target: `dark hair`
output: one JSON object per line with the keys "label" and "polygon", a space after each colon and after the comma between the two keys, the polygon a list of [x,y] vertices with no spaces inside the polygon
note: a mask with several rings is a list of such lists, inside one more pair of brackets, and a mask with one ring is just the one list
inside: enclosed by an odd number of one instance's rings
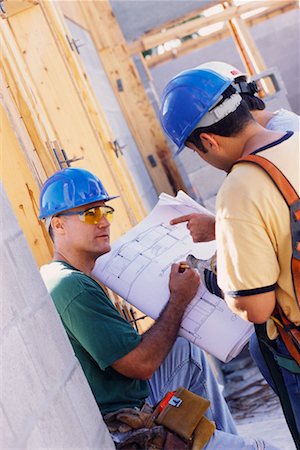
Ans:
{"label": "dark hair", "polygon": [[[207,127],[200,127],[195,129],[189,136],[186,141],[192,143],[201,150],[206,153],[207,152],[203,146],[200,137],[200,133],[211,133],[222,136],[227,137],[234,136],[244,129],[247,124],[251,121],[253,121],[253,118],[245,101],[243,99],[242,101],[235,111],[229,114],[218,122],[214,124]],[[237,91],[231,86],[229,86],[222,95],[223,96],[222,100],[218,104],[218,105],[222,103],[225,99],[230,97],[230,96]]]}
{"label": "dark hair", "polygon": [[54,243],[54,236],[53,229],[50,223],[49,227],[48,232],[53,243]]}
{"label": "dark hair", "polygon": [[239,87],[238,91],[247,105],[250,111],[257,110],[264,110],[266,106],[264,102],[258,97],[256,95],[259,91],[259,89],[256,82],[254,81],[247,82],[246,76],[240,76],[234,79],[234,85],[237,85]]}
{"label": "dark hair", "polygon": [[258,97],[257,96],[245,93],[240,93],[241,96],[247,105],[250,111],[259,110],[264,110],[266,106],[264,102]]}

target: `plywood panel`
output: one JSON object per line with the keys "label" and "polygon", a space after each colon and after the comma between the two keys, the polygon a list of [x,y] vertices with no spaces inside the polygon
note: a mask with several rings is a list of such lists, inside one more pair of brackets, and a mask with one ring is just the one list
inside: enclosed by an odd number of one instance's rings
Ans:
{"label": "plywood panel", "polygon": [[[1,90],[7,111],[16,109],[30,137],[36,158],[34,159],[39,159],[41,168],[38,178],[39,182],[41,183],[56,170],[58,170],[59,167],[52,154],[48,153],[46,142],[55,139],[55,135],[48,122],[46,115],[39,102],[38,96],[26,67],[22,56],[16,44],[7,20],[0,20],[0,37],[2,42],[1,61],[3,72],[1,72]],[[30,159],[32,155],[31,147],[26,145],[23,149]],[[16,121],[15,125],[17,133],[18,125]]]}
{"label": "plywood panel", "polygon": [[81,58],[82,53],[78,55],[77,51],[71,51],[68,42],[71,42],[71,47],[75,50],[75,43],[66,25],[64,17],[58,5],[47,1],[41,0],[40,5],[45,18],[70,72],[89,118],[103,149],[103,155],[113,174],[118,186],[119,191],[126,200],[126,205],[131,205],[127,209],[130,218],[131,224],[134,224],[142,218],[145,214],[145,209],[140,196],[129,173],[124,156],[115,152],[113,144],[116,138],[104,114],[101,95],[104,96],[107,94],[106,89],[100,82],[96,93],[100,93],[98,102],[82,63]]}
{"label": "plywood panel", "polygon": [[6,112],[0,103],[0,113],[1,119],[0,123],[1,145],[1,178],[20,226],[32,251],[38,265],[44,264],[51,259],[52,245],[48,235],[42,224],[38,219],[39,209],[38,204],[39,194],[39,190],[27,161],[16,137]]}
{"label": "plywood panel", "polygon": [[[10,121],[11,126],[14,131],[15,136],[23,152],[24,156],[27,160],[33,174],[34,175],[39,186],[43,184],[47,178],[44,168],[31,140],[26,129],[23,119],[15,104],[11,95],[11,91],[7,85],[2,71],[0,71],[0,91],[2,94],[1,102],[6,114]],[[9,157],[8,153],[7,157]]]}
{"label": "plywood panel", "polygon": [[[84,157],[83,161],[75,162],[74,166],[84,167],[95,172],[101,179],[111,195],[119,194],[119,189],[114,175],[103,154],[103,145],[95,133],[80,97],[74,81],[68,69],[40,8],[35,7],[9,19],[17,42],[26,62],[27,67],[34,82],[35,87],[38,92],[53,129],[69,158],[78,157]],[[120,219],[115,221],[112,230],[113,238],[125,232],[131,225],[130,217],[131,209],[125,199],[117,199],[115,205]]]}
{"label": "plywood panel", "polygon": [[162,192],[173,193],[180,189],[185,190],[185,186],[175,164],[153,107],[150,103],[135,66],[130,57],[126,42],[115,19],[108,1],[101,2],[88,2],[80,5],[93,40],[113,89],[142,156],[146,167],[158,193]]}

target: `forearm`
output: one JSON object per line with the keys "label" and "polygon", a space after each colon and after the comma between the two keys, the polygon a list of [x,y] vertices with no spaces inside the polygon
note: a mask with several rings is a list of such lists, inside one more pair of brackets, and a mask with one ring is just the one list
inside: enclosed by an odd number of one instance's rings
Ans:
{"label": "forearm", "polygon": [[119,372],[127,377],[141,379],[149,379],[164,359],[170,350],[175,340],[186,308],[196,294],[200,283],[200,277],[197,271],[190,268],[181,272],[179,264],[174,263],[171,267],[169,282],[170,297],[168,302],[153,326],[148,331],[143,334],[142,339],[135,349],[114,363],[112,367]]}
{"label": "forearm", "polygon": [[178,331],[183,317],[185,308],[177,302],[172,302],[172,296],[169,301],[152,327],[143,334],[140,344],[133,350],[114,364],[113,365],[114,369],[131,378],[145,379],[149,379],[158,368],[169,352],[178,334]]}
{"label": "forearm", "polygon": [[140,345],[143,349],[145,362],[146,366],[150,364],[149,368],[152,373],[156,370],[167,355],[172,347],[177,336],[184,313],[185,308],[178,304],[172,302],[172,297],[165,307],[154,325],[144,334]]}

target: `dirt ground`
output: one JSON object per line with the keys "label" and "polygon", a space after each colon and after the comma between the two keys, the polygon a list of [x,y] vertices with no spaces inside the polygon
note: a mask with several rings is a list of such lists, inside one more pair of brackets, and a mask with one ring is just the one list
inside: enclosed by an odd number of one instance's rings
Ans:
{"label": "dirt ground", "polygon": [[295,446],[283,415],[281,407],[277,397],[270,387],[269,387],[246,351],[238,358],[223,366],[223,370],[225,381],[225,388],[224,393],[230,409],[237,424],[239,434],[245,437],[261,438],[278,447],[279,450],[295,450]]}

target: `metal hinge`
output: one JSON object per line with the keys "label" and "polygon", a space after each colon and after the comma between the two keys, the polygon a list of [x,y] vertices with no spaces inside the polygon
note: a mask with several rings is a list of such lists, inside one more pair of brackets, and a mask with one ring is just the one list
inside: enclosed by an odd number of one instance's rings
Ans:
{"label": "metal hinge", "polygon": [[123,151],[122,150],[128,145],[122,145],[122,147],[117,139],[116,139],[112,142],[111,143],[112,147],[117,157],[119,157],[119,155],[123,155]]}
{"label": "metal hinge", "polygon": [[80,43],[80,40],[78,39],[71,38],[67,35],[66,34],[66,38],[69,45],[72,51],[74,51],[74,47],[78,54],[80,54],[79,48],[85,45],[84,43]]}
{"label": "metal hinge", "polygon": [[5,8],[4,8],[3,4],[3,0],[0,0],[0,11],[2,14],[6,14]]}
{"label": "metal hinge", "polygon": [[124,90],[123,83],[121,79],[117,79],[116,82],[118,91],[121,92],[125,91]]}
{"label": "metal hinge", "polygon": [[85,157],[78,157],[68,158],[66,152],[57,142],[58,141],[51,141],[50,144],[56,159],[59,165],[60,169],[66,168],[71,166],[71,163],[78,161],[83,159]]}

